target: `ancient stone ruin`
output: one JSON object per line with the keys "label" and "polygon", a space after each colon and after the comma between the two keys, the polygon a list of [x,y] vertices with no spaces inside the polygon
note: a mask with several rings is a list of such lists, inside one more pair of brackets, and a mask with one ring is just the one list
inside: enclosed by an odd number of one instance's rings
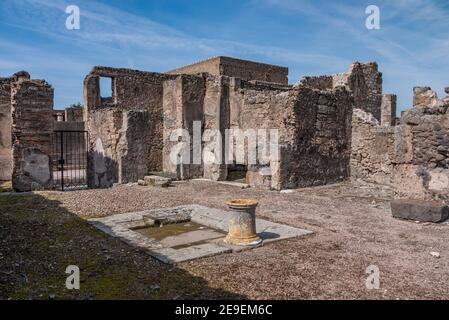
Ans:
{"label": "ancient stone ruin", "polygon": [[[95,67],[85,80],[85,102],[92,149],[90,165],[91,186],[96,187],[107,187],[115,183],[135,182],[150,171],[162,171],[176,175],[181,179],[204,178],[215,180],[226,180],[229,171],[234,169],[232,164],[183,164],[181,178],[178,166],[170,161],[169,153],[175,143],[169,140],[172,130],[183,128],[193,133],[193,121],[200,121],[202,133],[207,129],[216,129],[222,133],[223,145],[226,129],[279,129],[281,149],[279,161],[267,164],[246,165],[246,180],[249,185],[278,189],[318,185],[340,181],[349,177],[352,101],[350,89],[343,86],[316,89],[308,86],[290,86],[285,83],[286,68],[243,61],[241,68],[222,67],[227,58],[216,58],[187,67],[187,72],[201,72],[196,74],[179,74],[184,68],[166,74],[100,67]],[[112,78],[112,97],[101,97],[99,84],[101,76]],[[272,79],[280,79],[281,83],[257,81],[265,74],[271,74]],[[255,75],[257,80],[244,80],[233,75],[234,71],[245,76]],[[267,167],[269,174],[263,174],[263,167]],[[231,59],[234,64],[241,60]]]}
{"label": "ancient stone ruin", "polygon": [[[13,181],[14,188],[19,192],[40,188],[51,188],[53,172],[51,168],[51,132],[60,130],[89,131],[89,159],[86,175],[91,188],[111,187],[115,183],[137,182],[151,173],[169,176],[173,179],[205,178],[216,181],[227,180],[233,171],[240,170],[250,186],[277,190],[322,185],[348,180],[380,184],[394,188],[396,198],[411,198],[421,200],[447,200],[449,193],[449,97],[439,100],[436,93],[427,87],[414,88],[414,107],[404,111],[400,118],[396,118],[396,95],[382,93],[382,76],[376,63],[353,63],[346,72],[334,75],[308,76],[293,85],[288,84],[288,68],[225,57],[216,57],[163,73],[95,66],[84,80],[84,108],[74,108],[59,112],[53,112],[53,88],[43,80],[31,80],[27,72],[20,72],[9,78],[0,78],[0,179]],[[279,158],[263,163],[226,163],[225,156],[231,152],[225,142],[227,129],[277,129],[279,136]],[[214,138],[221,141],[221,163],[199,162],[186,164],[172,163],[169,153],[178,142],[171,139],[171,132],[185,128],[191,141],[195,139],[194,130],[199,129],[202,138],[210,128],[221,134]],[[99,89],[102,78],[110,79],[112,95],[104,97]],[[193,158],[196,150],[186,153]],[[201,141],[202,149],[208,145]]]}

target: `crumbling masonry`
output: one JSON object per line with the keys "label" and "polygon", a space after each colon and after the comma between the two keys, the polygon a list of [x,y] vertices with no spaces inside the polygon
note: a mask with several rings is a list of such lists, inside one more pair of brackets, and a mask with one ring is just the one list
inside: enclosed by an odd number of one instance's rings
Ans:
{"label": "crumbling masonry", "polygon": [[[239,76],[243,72],[238,68],[210,67],[211,62],[222,63],[227,59],[205,60],[203,70],[200,63],[195,64],[195,74],[175,74],[184,68],[165,74],[99,67],[95,67],[85,80],[85,102],[92,148],[91,159],[91,186],[96,187],[106,187],[116,183],[135,182],[151,171],[163,171],[182,179],[201,178],[224,181],[233,165],[219,164],[184,164],[181,171],[168,157],[175,142],[170,142],[170,132],[180,128],[193,132],[193,121],[201,121],[203,133],[205,129],[216,129],[223,133],[221,139],[225,137],[224,130],[232,128],[247,129],[278,129],[281,147],[279,161],[271,163],[247,165],[246,181],[251,185],[277,189],[318,185],[340,181],[349,177],[351,121],[353,98],[348,88],[342,86],[319,89],[307,87],[295,87],[285,84],[286,68],[254,63],[242,62],[245,76],[267,74],[271,75],[271,79],[282,79],[283,83],[263,82],[255,80],[244,80],[233,75],[234,70]],[[99,88],[99,77],[108,77],[112,79],[112,97],[102,98]],[[231,60],[235,63],[241,60]]]}
{"label": "crumbling masonry", "polygon": [[[414,88],[414,107],[403,112],[400,119],[396,118],[396,95],[382,93],[382,76],[376,63],[353,63],[346,72],[333,75],[305,77],[294,85],[288,85],[288,68],[225,57],[216,57],[164,73],[159,73],[103,67],[94,67],[84,80],[84,110],[75,109],[53,114],[53,89],[44,81],[30,80],[29,75],[23,72],[8,78],[0,78],[0,179],[12,179],[16,190],[24,191],[40,187],[51,188],[52,172],[48,170],[49,156],[49,134],[58,127],[89,131],[90,145],[88,177],[90,188],[109,187],[116,183],[136,182],[152,171],[179,179],[204,178],[212,180],[226,180],[234,169],[244,170],[246,181],[250,186],[276,189],[295,188],[327,184],[347,180],[375,183],[393,187],[397,198],[434,199],[447,199],[449,194],[449,97],[439,100],[435,92],[426,87]],[[221,139],[221,158],[227,153],[225,138],[227,129],[277,129],[279,133],[279,159],[264,163],[246,164],[242,165],[204,162],[178,165],[170,161],[170,153],[176,142],[169,138],[175,129],[186,129],[193,140],[194,121],[201,124],[199,130],[203,134],[209,129],[215,129],[222,134],[214,138]],[[110,78],[112,96],[103,98],[100,88],[100,78]],[[52,120],[73,119],[71,124]],[[192,158],[195,150],[190,150]]]}

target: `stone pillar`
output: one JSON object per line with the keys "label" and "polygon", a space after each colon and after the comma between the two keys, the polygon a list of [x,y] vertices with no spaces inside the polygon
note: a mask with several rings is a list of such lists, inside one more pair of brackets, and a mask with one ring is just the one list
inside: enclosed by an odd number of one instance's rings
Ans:
{"label": "stone pillar", "polygon": [[[209,151],[209,158],[206,153],[204,168],[204,178],[216,181],[226,180],[227,174],[227,170],[225,162],[225,129],[229,127],[229,83],[227,77],[219,76],[209,76],[206,82],[206,92],[204,104],[204,129],[210,132],[216,132],[213,136],[205,134],[206,139],[209,139],[208,146],[214,146],[214,148],[208,147]],[[215,159],[221,153],[221,158]],[[219,150],[215,150],[215,148],[220,148]],[[210,161],[210,163],[206,163],[206,161]]]}
{"label": "stone pillar", "polygon": [[397,100],[397,96],[393,94],[386,94],[382,96],[381,113],[381,125],[384,126],[394,126],[396,122],[396,112]]}
{"label": "stone pillar", "polygon": [[12,174],[12,164],[11,141],[11,84],[12,78],[0,78],[0,180],[11,180]]}
{"label": "stone pillar", "polygon": [[42,80],[30,80],[24,79],[12,84],[11,90],[12,122],[13,171],[12,176],[12,184],[15,191],[22,192],[52,187],[51,156],[52,147],[53,101],[54,93],[53,89],[49,84]]}
{"label": "stone pillar", "polygon": [[[176,174],[179,179],[186,179],[202,177],[203,173],[203,168],[201,160],[201,150],[194,150],[194,139],[200,139],[201,127],[199,134],[194,134],[194,122],[200,124],[203,119],[203,110],[205,89],[204,78],[202,77],[190,75],[180,75],[176,79],[164,81],[163,85],[164,95],[163,103],[164,117],[164,135],[163,158],[163,171],[169,173]],[[183,161],[182,165],[178,165],[170,159],[170,155],[174,149],[181,145],[180,142],[185,142],[185,151],[181,152],[183,156],[178,158],[178,161]],[[171,134],[181,133],[180,130],[184,130],[184,137],[179,136],[178,141],[170,141]],[[201,140],[199,144],[201,147]]]}
{"label": "stone pillar", "polygon": [[98,76],[88,75],[84,80],[84,111],[83,119],[86,123],[88,120],[88,112],[95,109],[101,105],[100,86],[100,81]]}

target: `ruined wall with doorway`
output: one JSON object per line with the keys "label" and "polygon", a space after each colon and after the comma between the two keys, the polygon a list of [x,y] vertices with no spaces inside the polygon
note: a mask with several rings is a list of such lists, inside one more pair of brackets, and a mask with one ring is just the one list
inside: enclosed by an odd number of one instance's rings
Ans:
{"label": "ruined wall with doorway", "polygon": [[[84,82],[85,107],[88,119],[87,126],[90,134],[91,158],[90,167],[91,187],[107,187],[116,182],[123,183],[134,182],[141,178],[150,171],[162,171],[163,125],[163,81],[176,77],[168,75],[127,69],[120,69],[104,67],[94,67]],[[111,78],[111,97],[102,97],[100,90],[100,77]]]}
{"label": "ruined wall with doorway", "polygon": [[293,88],[289,86],[268,84],[257,82],[234,79],[231,83],[230,96],[230,126],[245,131],[263,129],[266,135],[261,139],[266,141],[269,150],[269,129],[277,129],[280,147],[277,161],[271,160],[248,166],[247,183],[253,186],[276,189],[304,187],[325,184],[345,180],[349,175],[349,162],[351,130],[352,98],[350,92],[343,88],[320,90],[304,87]]}
{"label": "ruined wall with doorway", "polygon": [[[286,132],[285,117],[293,107],[293,96],[289,86],[277,85],[270,85],[257,82],[234,79],[231,88],[230,120],[231,128],[243,134],[243,138],[248,139],[245,143],[245,165],[247,166],[246,181],[250,186],[279,189],[281,188],[282,181],[279,181],[279,159],[272,161],[269,156],[271,151],[275,154],[277,150],[270,150],[270,138],[276,139],[276,136],[270,137],[270,129],[278,130],[278,137],[281,144],[286,142],[284,139],[288,140],[288,133]],[[228,151],[236,160],[237,156],[236,149],[238,145],[243,143],[235,139],[236,145],[232,144]],[[252,149],[257,159],[250,160],[248,152]],[[260,149],[258,145],[258,141],[266,145],[266,150]],[[250,142],[251,135],[256,141]]]}
{"label": "ruined wall with doorway", "polygon": [[24,78],[12,83],[11,88],[12,142],[13,166],[12,181],[12,185],[15,191],[29,191],[43,189],[47,189],[52,187],[51,157],[52,150],[53,116],[53,102],[54,92],[52,87],[48,83],[43,80],[31,80]]}

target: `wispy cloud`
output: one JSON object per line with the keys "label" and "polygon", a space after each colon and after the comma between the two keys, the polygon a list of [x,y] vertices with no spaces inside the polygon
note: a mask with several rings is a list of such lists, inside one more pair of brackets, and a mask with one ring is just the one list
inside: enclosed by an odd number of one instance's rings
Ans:
{"label": "wispy cloud", "polygon": [[[235,36],[225,38],[212,30],[200,35],[165,24],[145,16],[133,14],[114,6],[93,1],[79,0],[75,2],[81,7],[81,30],[69,31],[65,29],[65,7],[73,3],[63,0],[3,0],[0,4],[0,26],[5,30],[19,30],[32,36],[25,39],[15,39],[0,30],[3,39],[0,43],[0,73],[13,72],[24,68],[46,78],[55,85],[58,104],[64,105],[81,96],[82,78],[92,65],[102,64],[156,71],[164,71],[195,60],[215,55],[230,55],[290,66],[290,82],[296,82],[302,75],[341,72],[354,60],[377,60],[384,74],[386,92],[399,92],[399,102],[404,106],[410,103],[412,86],[419,84],[434,86],[438,89],[444,87],[444,77],[449,71],[445,60],[449,51],[449,40],[446,34],[449,26],[449,8],[439,2],[419,0],[375,1],[381,9],[382,27],[381,31],[369,31],[364,26],[366,1],[257,0],[248,1],[248,7],[255,13],[251,21],[245,21],[245,26],[257,25],[261,31],[264,20],[258,20],[256,13],[276,18],[279,23],[273,26],[284,39],[257,37],[241,37],[238,32],[240,25],[228,26]],[[209,21],[197,21],[207,30]],[[281,33],[284,27],[290,32]]]}

